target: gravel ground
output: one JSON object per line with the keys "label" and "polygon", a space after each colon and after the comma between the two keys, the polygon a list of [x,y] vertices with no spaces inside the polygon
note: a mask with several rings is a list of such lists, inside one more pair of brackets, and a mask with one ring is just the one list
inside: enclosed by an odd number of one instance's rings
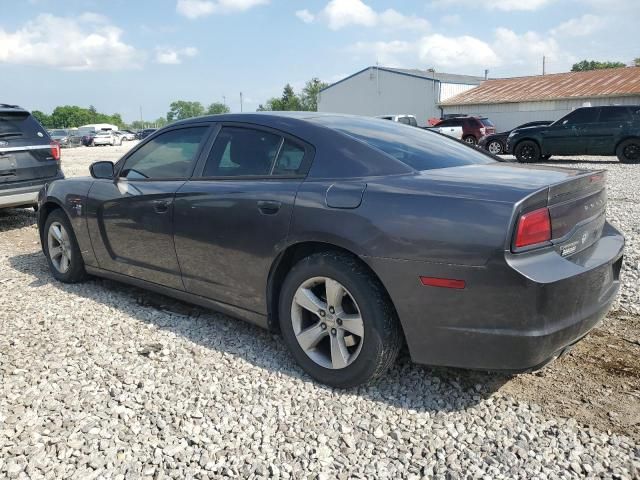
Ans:
{"label": "gravel ground", "polygon": [[[640,229],[640,168],[585,157],[571,166],[609,169],[609,216],[628,239],[623,290],[614,313],[570,354],[537,374],[510,376],[416,366],[404,355],[383,379],[374,385],[342,392],[313,383],[293,362],[279,337],[225,316],[110,281],[95,279],[81,285],[63,285],[52,280],[39,248],[33,213],[27,209],[0,212],[0,477],[27,478],[328,478],[640,478],[639,366],[640,320],[638,281]],[[120,147],[82,148],[63,151],[63,166],[68,176],[85,174],[91,161],[118,158],[131,144]]]}

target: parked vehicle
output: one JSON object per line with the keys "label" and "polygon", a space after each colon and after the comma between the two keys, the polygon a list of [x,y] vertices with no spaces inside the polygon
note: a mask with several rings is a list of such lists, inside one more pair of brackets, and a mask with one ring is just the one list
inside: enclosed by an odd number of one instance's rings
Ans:
{"label": "parked vehicle", "polygon": [[127,141],[131,141],[136,139],[136,134],[133,132],[129,130],[121,130],[119,131],[115,132],[121,136],[123,140]]}
{"label": "parked vehicle", "polygon": [[38,223],[42,245],[53,276],[61,282],[77,282],[92,274],[136,285],[231,314],[270,329],[280,330],[294,358],[313,378],[338,388],[364,383],[387,370],[406,341],[414,362],[481,369],[516,370],[536,368],[556,357],[589,332],[605,315],[618,293],[624,237],[606,221],[605,172],[522,165],[496,161],[491,155],[435,133],[369,118],[310,112],[284,112],[275,114],[228,114],[182,120],[167,126],[129,151],[117,163],[97,162],[90,167],[92,177],[52,182],[40,192]]}
{"label": "parked vehicle", "polygon": [[428,130],[435,131],[442,134],[449,136],[458,140],[462,140],[463,134],[463,130],[461,126],[436,126],[432,127],[422,127],[423,129]]}
{"label": "parked vehicle", "polygon": [[575,110],[549,125],[513,131],[507,138],[506,151],[514,153],[518,161],[528,163],[535,162],[553,155],[616,155],[621,163],[640,163],[640,106],[604,106],[600,107],[582,107]]}
{"label": "parked vehicle", "polygon": [[38,192],[45,183],[58,179],[64,178],[60,167],[60,144],[52,140],[46,131],[34,117],[27,111],[15,105],[0,104],[0,208],[17,207],[30,207],[36,205]]}
{"label": "parked vehicle", "polygon": [[73,147],[81,145],[82,141],[81,137],[69,130],[63,129],[53,129],[48,132],[51,139],[59,143],[61,147]]}
{"label": "parked vehicle", "polygon": [[119,126],[105,123],[100,123],[98,124],[92,124],[84,125],[78,128],[79,132],[82,132],[82,134],[86,134],[88,132],[96,132],[108,130],[117,131]]}
{"label": "parked vehicle", "polygon": [[97,146],[112,145],[110,146],[122,145],[123,140],[121,136],[117,135],[116,131],[106,130],[104,131],[96,132],[96,133],[93,139],[93,145]]}
{"label": "parked vehicle", "polygon": [[481,137],[495,133],[495,126],[488,118],[484,117],[463,116],[463,117],[448,118],[435,125],[438,127],[453,127],[460,126],[463,130],[463,141],[472,145],[476,145]]}
{"label": "parked vehicle", "polygon": [[136,138],[139,139],[143,139],[155,132],[158,129],[152,128],[147,128],[149,129],[144,129],[138,132],[137,131]]}
{"label": "parked vehicle", "polygon": [[528,122],[508,131],[485,135],[479,139],[478,146],[486,150],[495,155],[506,153],[506,141],[508,137],[514,130],[537,126],[545,126],[551,124],[551,121],[535,121],[531,122]]}
{"label": "parked vehicle", "polygon": [[92,132],[86,132],[86,133],[82,135],[81,140],[82,145],[87,146],[94,146],[93,141],[96,134],[95,130]]}
{"label": "parked vehicle", "polygon": [[401,114],[399,115],[387,115],[377,116],[376,118],[388,120],[395,122],[404,124],[416,127],[418,126],[416,118],[414,115]]}

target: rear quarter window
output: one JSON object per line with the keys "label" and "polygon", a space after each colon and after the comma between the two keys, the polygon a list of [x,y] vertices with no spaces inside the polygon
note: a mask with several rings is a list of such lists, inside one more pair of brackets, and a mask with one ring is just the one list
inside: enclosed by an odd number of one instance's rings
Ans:
{"label": "rear quarter window", "polygon": [[482,124],[486,127],[493,127],[495,126],[492,121],[486,118],[484,118],[480,120]]}
{"label": "rear quarter window", "polygon": [[44,129],[36,119],[27,112],[18,111],[16,112],[0,112],[0,138],[31,139],[48,140],[48,135]]}
{"label": "rear quarter window", "polygon": [[487,164],[496,162],[491,157],[479,150],[437,133],[392,122],[384,122],[374,121],[362,118],[322,116],[310,120],[340,132],[360,141],[376,149],[416,170],[427,170],[477,164]]}

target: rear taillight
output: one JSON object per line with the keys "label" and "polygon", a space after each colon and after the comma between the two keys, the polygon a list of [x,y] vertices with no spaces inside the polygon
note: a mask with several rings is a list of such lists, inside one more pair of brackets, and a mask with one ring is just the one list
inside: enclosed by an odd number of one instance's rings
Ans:
{"label": "rear taillight", "polygon": [[520,248],[525,247],[545,242],[550,241],[552,237],[550,214],[547,207],[523,214],[519,219],[516,232],[515,243],[515,247]]}
{"label": "rear taillight", "polygon": [[50,143],[50,151],[52,156],[56,161],[60,161],[61,155],[60,143],[53,141],[51,142]]}
{"label": "rear taillight", "polygon": [[480,134],[483,136],[485,135],[486,131],[487,130],[483,127],[482,127],[478,130],[480,130]]}

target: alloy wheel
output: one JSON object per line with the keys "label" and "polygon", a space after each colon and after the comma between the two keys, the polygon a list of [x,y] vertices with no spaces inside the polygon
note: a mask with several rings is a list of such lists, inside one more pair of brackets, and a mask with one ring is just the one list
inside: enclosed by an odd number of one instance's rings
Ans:
{"label": "alloy wheel", "polygon": [[499,154],[502,152],[502,148],[501,144],[497,141],[493,141],[489,143],[487,148],[489,152],[495,155]]}
{"label": "alloy wheel", "polygon": [[629,160],[635,161],[640,160],[640,146],[632,143],[624,148],[623,153],[624,157]]}
{"label": "alloy wheel", "polygon": [[364,336],[364,325],[359,308],[354,298],[342,284],[328,277],[315,277],[305,281],[297,290],[292,301],[291,316],[293,330],[298,343],[307,356],[317,364],[327,369],[342,369],[353,363],[357,358],[362,348]]}
{"label": "alloy wheel", "polygon": [[72,258],[72,251],[69,236],[64,226],[58,222],[53,222],[50,226],[47,235],[47,242],[49,257],[54,267],[59,272],[64,274],[69,270]]}

